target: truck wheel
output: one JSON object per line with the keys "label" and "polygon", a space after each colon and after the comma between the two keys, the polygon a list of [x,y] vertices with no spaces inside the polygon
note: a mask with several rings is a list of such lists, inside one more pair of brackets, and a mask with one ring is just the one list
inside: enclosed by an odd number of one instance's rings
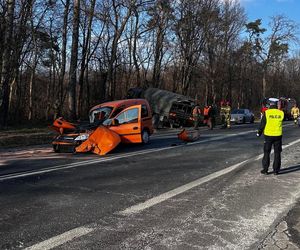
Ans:
{"label": "truck wheel", "polygon": [[150,136],[148,131],[144,129],[142,132],[142,136],[141,134],[142,138],[142,144],[148,144],[150,140]]}

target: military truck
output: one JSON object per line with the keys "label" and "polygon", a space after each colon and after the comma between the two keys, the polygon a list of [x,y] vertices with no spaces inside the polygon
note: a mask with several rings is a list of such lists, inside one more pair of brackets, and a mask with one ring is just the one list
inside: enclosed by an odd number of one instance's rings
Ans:
{"label": "military truck", "polygon": [[166,126],[174,127],[187,126],[192,126],[193,122],[192,111],[195,104],[194,100],[186,96],[182,95],[169,91],[156,88],[148,88],[144,89],[140,88],[130,88],[127,93],[127,98],[142,98],[146,99],[149,103],[151,107],[153,114],[153,124],[155,128]]}

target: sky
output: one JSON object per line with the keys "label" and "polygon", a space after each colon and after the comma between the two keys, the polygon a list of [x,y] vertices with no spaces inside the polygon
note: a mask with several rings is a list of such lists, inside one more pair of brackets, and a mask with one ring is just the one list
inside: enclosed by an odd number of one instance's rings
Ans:
{"label": "sky", "polygon": [[[244,7],[249,22],[258,19],[262,19],[262,27],[268,29],[268,25],[270,21],[270,17],[277,15],[283,15],[294,21],[300,25],[300,0],[239,0],[242,7]],[[298,50],[294,44],[292,50]],[[300,40],[300,27],[298,36]]]}
{"label": "sky", "polygon": [[261,19],[263,20],[263,24],[266,25],[269,23],[270,17],[275,15],[282,14],[288,17],[296,22],[300,24],[300,0],[240,0],[242,6],[245,8],[249,21],[253,21],[257,19]]}

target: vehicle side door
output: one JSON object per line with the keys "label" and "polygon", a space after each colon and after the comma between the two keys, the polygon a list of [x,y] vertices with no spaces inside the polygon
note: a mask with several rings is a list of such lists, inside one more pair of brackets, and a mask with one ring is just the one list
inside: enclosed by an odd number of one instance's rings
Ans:
{"label": "vehicle side door", "polygon": [[125,109],[121,112],[114,118],[113,119],[113,123],[109,128],[120,135],[122,142],[127,143],[140,143],[142,142],[141,137],[142,128],[141,123],[141,105],[136,105]]}

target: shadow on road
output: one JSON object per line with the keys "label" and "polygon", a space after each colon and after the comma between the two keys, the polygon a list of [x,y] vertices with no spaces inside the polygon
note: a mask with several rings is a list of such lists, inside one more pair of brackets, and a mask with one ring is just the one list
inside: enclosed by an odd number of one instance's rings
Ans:
{"label": "shadow on road", "polygon": [[285,168],[280,170],[279,174],[286,174],[292,172],[299,171],[300,169],[300,165],[295,165],[297,166],[293,166]]}

